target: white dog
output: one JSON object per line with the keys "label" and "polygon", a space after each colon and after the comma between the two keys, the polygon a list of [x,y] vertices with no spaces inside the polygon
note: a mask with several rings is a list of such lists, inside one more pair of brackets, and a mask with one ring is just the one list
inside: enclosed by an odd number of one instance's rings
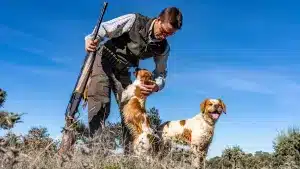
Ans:
{"label": "white dog", "polygon": [[161,148],[164,150],[170,145],[172,145],[172,141],[177,141],[184,142],[188,145],[190,145],[192,151],[195,158],[193,160],[193,166],[199,168],[203,168],[208,149],[212,141],[214,133],[215,125],[223,111],[226,115],[226,106],[221,99],[205,99],[200,105],[200,110],[201,112],[192,118],[185,120],[168,121],[164,123],[159,127],[158,132],[161,133],[161,137],[163,141]]}
{"label": "white dog", "polygon": [[122,93],[121,98],[120,108],[122,113],[124,122],[128,127],[130,131],[132,138],[130,139],[133,143],[133,152],[138,155],[144,154],[145,155],[149,155],[149,152],[155,147],[153,147],[158,137],[154,132],[150,124],[150,119],[146,113],[145,103],[147,99],[141,93],[140,88],[140,84],[149,84],[154,83],[152,80],[152,73],[144,69],[138,69],[135,73],[136,78],[134,82],[127,87]]}

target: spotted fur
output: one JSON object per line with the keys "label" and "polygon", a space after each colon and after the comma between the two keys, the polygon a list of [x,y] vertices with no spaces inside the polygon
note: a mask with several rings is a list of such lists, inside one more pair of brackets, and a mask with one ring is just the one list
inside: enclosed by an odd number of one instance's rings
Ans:
{"label": "spotted fur", "polygon": [[132,138],[133,142],[133,152],[138,155],[145,154],[149,153],[153,148],[152,143],[158,136],[155,135],[153,130],[151,129],[150,120],[146,113],[145,102],[146,104],[146,98],[141,94],[140,85],[143,84],[151,83],[152,77],[152,73],[144,69],[141,69],[135,72],[136,79],[133,84],[129,85],[122,93],[121,100],[121,111],[123,115],[124,122],[130,130]]}
{"label": "spotted fur", "polygon": [[195,167],[199,168],[203,168],[208,149],[212,141],[214,133],[215,125],[219,118],[222,113],[226,113],[226,106],[221,99],[206,99],[200,103],[200,113],[189,119],[184,120],[168,121],[161,125],[158,129],[161,134],[161,139],[162,137],[163,142],[162,146],[163,150],[174,142],[180,142],[189,145],[192,151],[194,157],[192,162]]}

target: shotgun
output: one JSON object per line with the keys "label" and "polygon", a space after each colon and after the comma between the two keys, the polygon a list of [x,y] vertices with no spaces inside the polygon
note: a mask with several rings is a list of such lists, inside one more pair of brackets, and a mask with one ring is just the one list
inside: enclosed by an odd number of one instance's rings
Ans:
{"label": "shotgun", "polygon": [[[91,52],[86,55],[81,68],[80,73],[78,77],[74,88],[67,107],[65,113],[65,126],[63,130],[62,142],[61,142],[59,150],[59,154],[61,154],[69,150],[75,142],[76,140],[76,135],[74,129],[75,126],[77,122],[75,115],[78,111],[78,108],[81,101],[83,97],[90,74],[91,73],[94,62],[96,55],[96,50],[95,52]],[[108,3],[104,1],[104,5],[99,16],[97,25],[96,26],[94,35],[92,40],[96,40],[99,28],[102,22],[104,14],[106,10]]]}

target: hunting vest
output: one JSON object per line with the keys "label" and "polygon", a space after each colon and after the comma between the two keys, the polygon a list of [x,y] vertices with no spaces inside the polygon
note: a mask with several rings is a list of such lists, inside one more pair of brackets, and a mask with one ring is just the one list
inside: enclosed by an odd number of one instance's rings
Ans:
{"label": "hunting vest", "polygon": [[121,57],[131,63],[132,66],[137,67],[139,64],[139,60],[141,59],[143,60],[154,56],[155,55],[163,54],[165,51],[168,44],[167,40],[165,39],[161,41],[149,43],[149,33],[150,27],[152,23],[155,18],[149,18],[138,13],[136,13],[136,18],[129,32],[124,33],[120,36],[115,38],[110,39],[104,43],[104,47],[105,46],[118,57]]}

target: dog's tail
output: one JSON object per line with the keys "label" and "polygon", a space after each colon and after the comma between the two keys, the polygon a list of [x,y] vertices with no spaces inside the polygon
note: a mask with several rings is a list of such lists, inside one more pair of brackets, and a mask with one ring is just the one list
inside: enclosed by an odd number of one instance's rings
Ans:
{"label": "dog's tail", "polygon": [[170,121],[167,121],[163,123],[155,127],[157,128],[155,130],[157,135],[161,138],[162,136],[163,129],[166,125],[169,126]]}
{"label": "dog's tail", "polygon": [[158,152],[163,150],[164,149],[163,142],[162,133],[163,135],[163,130],[166,125],[169,126],[170,121],[167,121],[159,125],[155,126],[154,127],[155,134],[159,137],[159,141],[155,143],[154,148],[154,152],[158,153]]}

